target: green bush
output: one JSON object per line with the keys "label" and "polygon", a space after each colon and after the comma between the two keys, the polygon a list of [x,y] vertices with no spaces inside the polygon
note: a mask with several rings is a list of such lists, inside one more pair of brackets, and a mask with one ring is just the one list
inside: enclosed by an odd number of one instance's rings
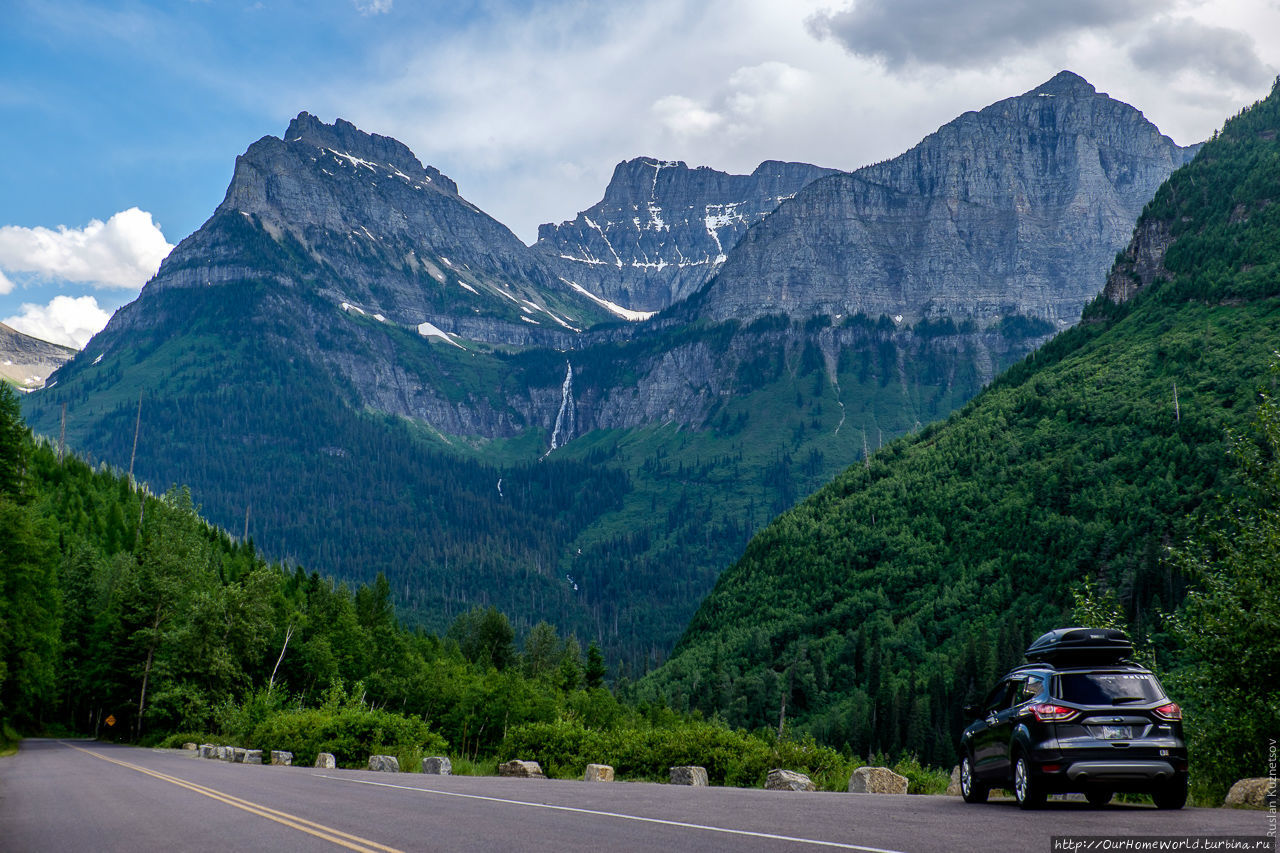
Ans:
{"label": "green bush", "polygon": [[669,728],[621,728],[603,731],[586,728],[575,722],[563,720],[551,723],[533,723],[510,727],[500,749],[500,759],[537,760],[549,776],[580,777],[588,763],[610,764],[620,778],[666,781],[672,766],[695,765],[706,768],[711,783],[743,787],[762,786],[770,769],[785,768],[808,774],[824,790],[845,790],[849,774],[857,764],[831,748],[817,745],[811,736],[799,741],[787,739],[779,740],[730,728],[718,722],[689,721]]}

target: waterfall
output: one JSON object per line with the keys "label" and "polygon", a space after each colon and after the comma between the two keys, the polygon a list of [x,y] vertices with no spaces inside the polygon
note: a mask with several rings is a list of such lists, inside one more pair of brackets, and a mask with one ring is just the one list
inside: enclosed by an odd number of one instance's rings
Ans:
{"label": "waterfall", "polygon": [[562,399],[551,436],[548,454],[573,438],[575,422],[575,406],[572,389],[573,370],[570,363],[566,362],[567,371],[562,386]]}

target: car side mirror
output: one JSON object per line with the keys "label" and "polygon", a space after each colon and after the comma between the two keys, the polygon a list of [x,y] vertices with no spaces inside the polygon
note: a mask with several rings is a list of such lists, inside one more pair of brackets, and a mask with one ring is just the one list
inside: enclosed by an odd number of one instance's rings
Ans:
{"label": "car side mirror", "polygon": [[963,714],[969,719],[981,719],[984,715],[983,710],[979,705],[970,704],[963,707]]}

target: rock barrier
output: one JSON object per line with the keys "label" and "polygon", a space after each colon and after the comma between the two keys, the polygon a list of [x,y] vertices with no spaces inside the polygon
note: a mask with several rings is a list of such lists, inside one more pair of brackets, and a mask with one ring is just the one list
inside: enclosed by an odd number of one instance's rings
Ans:
{"label": "rock barrier", "polygon": [[594,764],[587,764],[584,775],[584,781],[591,782],[613,782],[615,778],[614,768],[610,765]]}
{"label": "rock barrier", "polygon": [[336,769],[336,762],[333,754],[321,752],[317,755],[314,766],[315,768],[330,769]]}
{"label": "rock barrier", "polygon": [[271,750],[270,755],[270,764],[276,766],[292,766],[293,754],[287,751]]}
{"label": "rock barrier", "polygon": [[793,771],[782,769],[771,769],[767,776],[765,787],[768,790],[816,791],[816,786],[807,775]]}
{"label": "rock barrier", "polygon": [[421,772],[425,774],[438,775],[451,775],[452,770],[450,758],[443,756],[432,756],[424,758],[422,763]]}
{"label": "rock barrier", "polygon": [[908,790],[909,780],[886,767],[861,767],[854,770],[850,778],[848,789],[849,793],[896,794],[906,794]]}
{"label": "rock barrier", "polygon": [[1275,780],[1264,777],[1243,779],[1234,783],[1226,797],[1223,806],[1231,808],[1243,808],[1266,809],[1272,807],[1276,804],[1276,793]]}
{"label": "rock barrier", "polygon": [[371,755],[368,761],[368,769],[372,771],[399,773],[400,769],[397,757],[389,755]]}
{"label": "rock barrier", "polygon": [[670,768],[669,773],[670,784],[676,785],[699,786],[709,786],[707,771],[701,766],[678,766]]}
{"label": "rock barrier", "polygon": [[512,760],[499,765],[499,776],[518,778],[546,778],[538,762],[534,761]]}

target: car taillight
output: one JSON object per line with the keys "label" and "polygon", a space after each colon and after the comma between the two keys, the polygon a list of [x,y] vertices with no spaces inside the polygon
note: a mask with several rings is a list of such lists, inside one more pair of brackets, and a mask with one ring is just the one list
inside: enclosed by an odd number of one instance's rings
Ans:
{"label": "car taillight", "polygon": [[1028,709],[1039,722],[1053,722],[1070,720],[1078,714],[1077,709],[1046,703],[1031,704]]}
{"label": "car taillight", "polygon": [[1182,715],[1180,707],[1175,703],[1171,702],[1154,709],[1153,713],[1162,720],[1171,721],[1181,721]]}

